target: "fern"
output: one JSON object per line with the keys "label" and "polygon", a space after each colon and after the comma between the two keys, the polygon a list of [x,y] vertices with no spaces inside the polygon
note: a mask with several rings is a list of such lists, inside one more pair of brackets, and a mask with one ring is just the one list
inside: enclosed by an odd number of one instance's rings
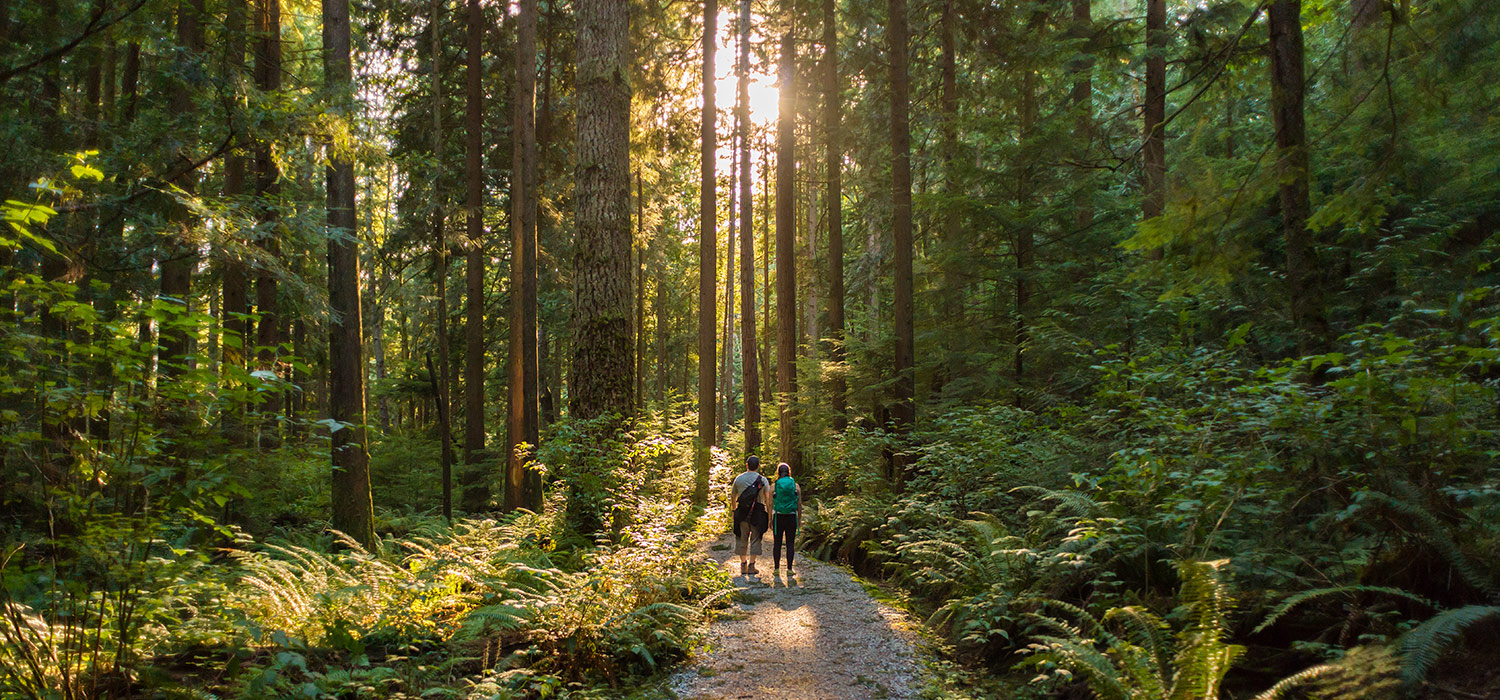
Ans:
{"label": "fern", "polygon": [[1324,597],[1343,595],[1351,597],[1364,593],[1375,593],[1404,598],[1418,603],[1435,610],[1441,606],[1424,597],[1398,588],[1358,585],[1337,587],[1323,588],[1299,592],[1283,600],[1251,634],[1257,634],[1268,628],[1297,606]]}
{"label": "fern", "polygon": [[1447,650],[1462,634],[1465,629],[1485,619],[1500,615],[1500,606],[1473,605],[1442,611],[1406,634],[1401,641],[1401,653],[1403,660],[1401,675],[1403,682],[1409,687],[1414,687],[1424,681],[1427,675]]}
{"label": "fern", "polygon": [[1336,670],[1335,666],[1328,664],[1321,664],[1306,669],[1281,680],[1267,690],[1255,696],[1252,700],[1278,700],[1288,692],[1309,682],[1328,675]]}

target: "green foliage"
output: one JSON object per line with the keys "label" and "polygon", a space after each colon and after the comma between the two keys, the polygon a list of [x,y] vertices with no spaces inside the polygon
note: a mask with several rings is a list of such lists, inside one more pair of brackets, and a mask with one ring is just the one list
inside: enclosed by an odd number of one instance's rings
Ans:
{"label": "green foliage", "polygon": [[1233,607],[1228,580],[1228,561],[1184,562],[1179,566],[1183,581],[1180,596],[1185,622],[1174,635],[1164,634],[1170,628],[1166,621],[1140,606],[1113,608],[1098,618],[1073,605],[1052,603],[1078,621],[1074,623],[1042,615],[1035,615],[1052,633],[1036,635],[1026,664],[1039,667],[1049,676],[1080,676],[1099,697],[1108,700],[1135,700],[1141,698],[1180,700],[1218,697],[1222,680],[1245,648],[1227,643],[1229,615]]}
{"label": "green foliage", "polygon": [[1444,653],[1467,629],[1480,623],[1500,616],[1500,606],[1472,605],[1440,612],[1406,634],[1401,640],[1400,649],[1402,658],[1401,679],[1409,687],[1414,687],[1422,683]]}

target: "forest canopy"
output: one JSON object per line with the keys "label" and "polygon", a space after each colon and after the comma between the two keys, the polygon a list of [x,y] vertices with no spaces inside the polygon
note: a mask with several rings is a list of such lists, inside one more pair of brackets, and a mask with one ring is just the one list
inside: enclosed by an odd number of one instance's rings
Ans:
{"label": "forest canopy", "polygon": [[658,0],[0,0],[0,698],[309,697],[667,697],[662,677],[696,655],[715,616],[756,594],[703,554],[734,526],[730,481],[753,454],[800,485],[798,551],[850,567],[919,619],[930,638],[927,697],[1473,698],[1500,694],[1493,663],[1500,613],[1500,86],[1500,4],[1483,0],[709,0],[688,4]]}

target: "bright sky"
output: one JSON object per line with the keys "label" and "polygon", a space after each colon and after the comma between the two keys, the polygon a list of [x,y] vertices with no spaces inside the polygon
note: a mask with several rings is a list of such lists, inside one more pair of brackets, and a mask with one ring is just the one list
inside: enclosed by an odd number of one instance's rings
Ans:
{"label": "bright sky", "polygon": [[[735,106],[738,93],[738,86],[735,71],[739,53],[736,28],[738,14],[732,9],[721,12],[718,19],[719,39],[715,59],[716,66],[715,99],[719,114],[718,173],[727,175],[732,163],[732,142],[723,135],[732,133]],[[748,91],[752,138],[754,129],[773,123],[777,117],[779,94],[774,75],[775,65],[759,65],[752,52]],[[752,18],[752,43],[760,43],[769,39],[759,31],[764,18],[754,14]],[[759,168],[756,164],[752,169],[752,178],[759,178]],[[755,149],[751,159],[758,163],[759,149]]]}

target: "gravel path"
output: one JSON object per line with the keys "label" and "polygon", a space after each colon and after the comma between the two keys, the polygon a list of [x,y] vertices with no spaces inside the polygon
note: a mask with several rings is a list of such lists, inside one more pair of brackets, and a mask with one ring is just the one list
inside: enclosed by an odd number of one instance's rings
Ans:
{"label": "gravel path", "polygon": [[[737,604],[710,625],[707,651],[669,680],[671,690],[685,700],[777,699],[796,700],[864,700],[870,698],[917,699],[920,665],[916,659],[917,636],[903,612],[877,602],[844,570],[826,563],[798,557],[795,575],[771,574],[769,556],[761,556],[758,575],[739,575],[738,559],[731,554],[733,537],[726,535],[710,546],[709,555],[736,575],[735,584],[743,589]],[[765,555],[772,549],[767,541]]]}

